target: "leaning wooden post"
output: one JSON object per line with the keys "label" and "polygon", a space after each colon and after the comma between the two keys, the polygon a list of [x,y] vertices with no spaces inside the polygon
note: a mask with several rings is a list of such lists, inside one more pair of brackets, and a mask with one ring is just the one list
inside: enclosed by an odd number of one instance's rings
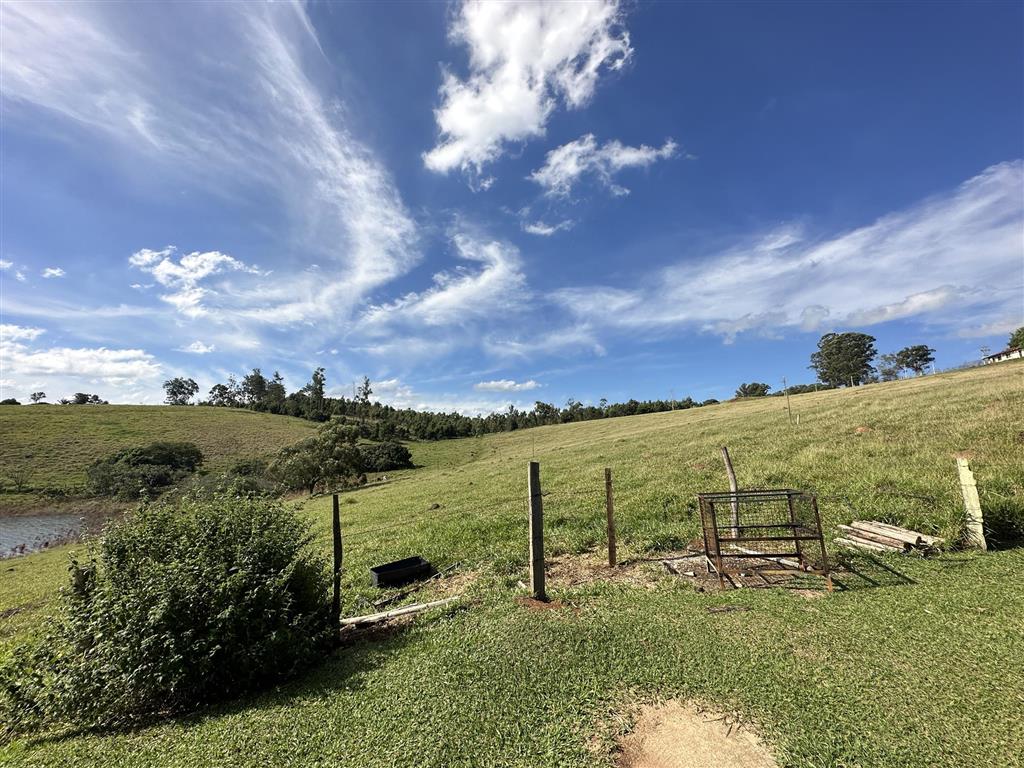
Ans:
{"label": "leaning wooden post", "polygon": [[540,479],[540,463],[532,460],[529,464],[528,483],[529,505],[530,570],[531,580],[531,586],[534,598],[541,601],[546,601],[543,523],[543,508]]}
{"label": "leaning wooden post", "polygon": [[340,580],[343,557],[343,549],[340,520],[339,498],[337,494],[333,494],[332,522],[333,526],[333,581],[332,618],[333,626],[338,626],[340,621]]}
{"label": "leaning wooden post", "polygon": [[967,542],[969,546],[983,550],[987,549],[984,533],[983,517],[976,482],[966,457],[957,456],[956,461],[965,509]]}
{"label": "leaning wooden post", "polygon": [[616,567],[616,539],[614,519],[613,489],[612,484],[612,473],[610,468],[605,468],[606,513],[607,517],[608,559],[610,567]]}
{"label": "leaning wooden post", "polygon": [[723,446],[721,449],[722,456],[728,477],[731,492],[733,496],[731,503],[731,520],[732,534],[735,539],[739,536],[739,504],[736,495],[738,492],[738,486],[736,476],[731,461],[727,447]]}

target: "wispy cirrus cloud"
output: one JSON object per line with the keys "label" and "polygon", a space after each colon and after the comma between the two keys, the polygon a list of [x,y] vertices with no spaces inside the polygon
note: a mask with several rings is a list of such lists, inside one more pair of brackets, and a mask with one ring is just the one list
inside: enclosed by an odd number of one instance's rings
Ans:
{"label": "wispy cirrus cloud", "polygon": [[[292,238],[306,258],[315,258],[324,268],[319,277],[291,268],[270,281],[248,280],[235,286],[233,303],[215,309],[220,319],[242,325],[301,323],[328,317],[344,319],[370,292],[409,270],[419,259],[416,228],[383,164],[348,129],[337,105],[323,96],[312,71],[324,63],[315,32],[301,4],[253,5],[213,4],[196,11],[201,21],[155,6],[135,6],[132,13],[104,4],[10,3],[2,16],[4,97],[10,119],[32,121],[39,107],[94,131],[139,156],[160,164],[162,174],[178,174],[182,181],[233,195],[274,190],[295,229]],[[173,306],[197,317],[198,288],[171,292]],[[170,31],[185,24],[189,34],[150,35],[154,23]],[[217,58],[194,55],[203,47],[219,51]]]}
{"label": "wispy cirrus cloud", "polygon": [[370,308],[362,318],[361,327],[370,331],[402,323],[433,326],[464,326],[473,322],[497,318],[517,309],[527,290],[526,277],[522,270],[522,261],[518,250],[508,242],[459,231],[451,239],[460,260],[480,265],[476,270],[462,266],[450,271],[435,273],[433,286],[423,291],[410,293],[394,302]]}
{"label": "wispy cirrus cloud", "polygon": [[568,197],[578,183],[586,177],[592,177],[616,195],[626,195],[630,191],[614,181],[613,176],[624,169],[647,167],[658,161],[675,157],[679,146],[670,138],[660,148],[642,145],[636,147],[625,145],[615,139],[599,145],[593,134],[586,134],[577,140],[567,143],[548,152],[543,166],[532,173],[529,178],[544,189],[546,195],[556,197]]}
{"label": "wispy cirrus cloud", "polygon": [[603,71],[621,69],[633,53],[617,0],[570,3],[544,0],[499,2],[468,0],[458,8],[449,31],[451,41],[469,50],[469,75],[464,79],[446,69],[440,91],[441,103],[434,113],[440,135],[436,146],[422,156],[426,167],[442,174],[458,169],[480,180],[484,166],[501,157],[507,144],[543,135],[549,116],[561,105],[574,110],[590,101]]}
{"label": "wispy cirrus cloud", "polygon": [[547,237],[555,234],[561,231],[567,231],[572,228],[576,223],[572,220],[567,219],[561,221],[556,224],[549,224],[542,220],[538,220],[534,221],[523,221],[521,225],[524,232],[534,235]]}
{"label": "wispy cirrus cloud", "polygon": [[1024,204],[1019,193],[1024,184],[1024,162],[1012,161],[992,166],[948,193],[937,195],[905,210],[886,215],[871,224],[829,237],[812,239],[792,225],[751,238],[726,251],[679,263],[650,276],[643,284],[632,287],[607,286],[569,287],[553,292],[552,300],[569,310],[576,322],[600,329],[673,328],[687,325],[722,335],[727,341],[744,332],[772,333],[785,328],[817,329],[846,326],[866,326],[891,320],[914,317],[954,329],[969,319],[973,325],[1014,323],[1022,314],[1021,297],[1024,292]]}

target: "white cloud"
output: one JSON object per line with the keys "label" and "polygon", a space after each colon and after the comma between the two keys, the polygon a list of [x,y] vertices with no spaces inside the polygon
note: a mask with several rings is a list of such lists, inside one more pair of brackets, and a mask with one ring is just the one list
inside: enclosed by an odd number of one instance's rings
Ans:
{"label": "white cloud", "polygon": [[179,351],[202,355],[208,354],[214,352],[216,348],[214,344],[207,344],[201,341],[197,340],[187,346],[180,349]]}
{"label": "white cloud", "polygon": [[585,322],[563,327],[530,336],[511,337],[494,334],[484,339],[484,348],[495,357],[529,360],[539,355],[568,355],[587,354],[601,356],[606,354],[605,348],[599,341],[592,327]]}
{"label": "white cloud", "polygon": [[674,157],[677,152],[677,144],[670,139],[659,148],[643,145],[636,147],[624,145],[616,139],[599,146],[593,134],[586,134],[580,138],[548,152],[544,165],[532,173],[529,178],[544,188],[547,196],[568,197],[574,186],[585,176],[592,176],[617,195],[628,194],[628,190],[612,181],[614,174],[626,168],[646,167],[659,160]]}
{"label": "white cloud", "polygon": [[507,392],[532,390],[537,388],[541,385],[532,379],[521,382],[507,379],[480,382],[474,385],[474,389],[481,391],[500,391]]}
{"label": "white cloud", "polygon": [[[304,272],[301,264],[289,264],[270,281],[244,281],[232,287],[231,300],[212,307],[206,289],[181,285],[167,297],[170,304],[189,315],[206,310],[236,324],[284,324],[343,319],[373,290],[408,271],[419,259],[416,228],[387,172],[367,147],[348,132],[340,106],[323,98],[314,80],[325,65],[312,26],[300,4],[213,4],[204,7],[201,25],[188,14],[161,14],[165,34],[153,38],[143,12],[102,4],[70,3],[6,4],[0,22],[5,51],[0,59],[6,118],[36,125],[41,109],[114,140],[120,150],[160,163],[164,173],[178,174],[182,182],[237,198],[254,188],[274,190],[293,229],[282,236],[298,260],[315,261],[323,267],[319,276]],[[196,50],[217,50],[216,57],[196,55]]]}
{"label": "white cloud", "polygon": [[590,2],[565,2],[537,0],[514,2],[488,2],[484,0],[469,0],[460,6],[449,32],[450,40],[469,49],[469,76],[464,80],[446,69],[440,90],[441,104],[434,112],[440,135],[437,145],[423,156],[427,168],[444,174],[456,168],[479,177],[482,167],[502,156],[506,143],[518,142],[542,135],[549,117],[561,103],[571,110],[585,105],[594,93],[601,71],[621,69],[633,54],[617,0],[597,0]]}
{"label": "white cloud", "polygon": [[50,375],[56,376],[92,378],[118,386],[156,377],[161,373],[161,367],[150,354],[138,349],[78,348],[57,347],[32,351],[20,343],[9,343],[5,341],[0,346],[4,359],[6,371],[17,376]]}
{"label": "white cloud", "polygon": [[27,276],[20,270],[15,272],[15,279],[20,282],[27,282]]}
{"label": "white cloud", "polygon": [[956,189],[831,238],[808,240],[796,226],[785,227],[705,258],[683,262],[650,276],[644,285],[633,287],[575,287],[555,291],[551,298],[570,310],[578,322],[600,327],[665,329],[688,324],[730,338],[741,332],[773,333],[778,328],[799,327],[808,331],[854,325],[868,325],[907,317],[923,317],[934,323],[959,328],[968,320],[979,322],[979,313],[998,323],[1021,314],[1021,296],[1024,291],[1024,204],[1019,193],[1024,183],[1024,162],[1016,161],[994,165]]}
{"label": "white cloud", "polygon": [[525,293],[526,283],[518,250],[507,242],[488,239],[464,233],[456,233],[452,240],[461,259],[482,264],[480,270],[472,271],[461,267],[452,272],[442,272],[434,275],[434,286],[424,291],[410,293],[395,302],[370,308],[364,316],[362,324],[365,329],[371,330],[402,322],[433,326],[464,325],[471,321],[493,318],[516,309]]}
{"label": "white cloud", "polygon": [[217,290],[201,286],[199,283],[212,276],[230,271],[238,271],[258,275],[262,274],[258,267],[248,265],[235,258],[217,251],[189,253],[175,260],[177,249],[172,245],[160,250],[142,249],[129,256],[129,264],[153,276],[160,285],[172,289],[171,293],[161,294],[161,299],[173,306],[184,315],[194,318],[207,314],[209,310],[203,303],[204,299],[217,297]]}
{"label": "white cloud", "polygon": [[41,276],[46,279],[64,277],[66,273],[61,267],[47,267],[41,272]]}
{"label": "white cloud", "polygon": [[1024,324],[1024,308],[1014,317],[1010,316],[1002,319],[984,323],[965,326],[957,331],[957,336],[961,338],[981,338],[995,336],[1009,335]]}
{"label": "white cloud", "polygon": [[0,324],[0,343],[7,342],[27,340],[32,341],[45,332],[45,329],[26,327],[10,324]]}
{"label": "white cloud", "polygon": [[0,270],[8,270],[13,266],[13,262],[5,259],[0,259]]}
{"label": "white cloud", "polygon": [[467,415],[485,415],[507,410],[510,404],[514,404],[520,408],[529,408],[527,404],[506,399],[482,399],[447,393],[437,394],[419,394],[409,385],[396,378],[373,382],[374,395],[373,399],[398,408],[410,408],[415,410],[450,413],[455,412]]}
{"label": "white cloud", "polygon": [[555,225],[550,225],[541,220],[531,222],[522,222],[522,228],[526,233],[541,236],[550,236],[560,231],[566,231],[570,229],[574,226],[575,222],[571,220],[564,220]]}

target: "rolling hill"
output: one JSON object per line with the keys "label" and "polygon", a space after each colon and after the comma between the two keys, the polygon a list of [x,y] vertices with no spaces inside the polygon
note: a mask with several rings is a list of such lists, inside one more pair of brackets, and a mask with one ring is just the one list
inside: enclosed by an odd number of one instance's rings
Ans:
{"label": "rolling hill", "polygon": [[[726,487],[718,447],[729,445],[742,487],[788,486],[817,491],[828,537],[836,524],[868,516],[956,539],[963,516],[952,455],[967,451],[977,475],[986,519],[1024,518],[1024,363],[1003,365],[791,398],[800,425],[790,423],[784,398],[759,398],[690,410],[572,424],[413,446],[418,469],[389,474],[392,482],[343,494],[343,612],[361,614],[380,593],[371,587],[366,567],[418,553],[440,567],[460,563],[456,578],[424,588],[413,601],[462,591],[468,609],[429,615],[353,641],[295,682],[254,698],[139,730],[11,744],[0,754],[21,765],[307,765],[340,762],[362,766],[609,766],[619,764],[615,738],[630,727],[640,704],[665,698],[687,699],[735,715],[765,738],[782,766],[1006,766],[1024,752],[1018,714],[1024,683],[1013,671],[1024,656],[1024,593],[1018,588],[1024,548],[978,554],[954,551],[937,558],[847,556],[836,594],[824,597],[814,582],[801,589],[699,590],[691,580],[667,573],[659,561],[698,535],[694,494]],[[13,560],[0,585],[0,610],[14,617],[0,636],[3,646],[41,628],[65,572],[66,548]],[[526,471],[528,460],[541,462],[551,603],[542,609],[523,601],[527,562]],[[621,569],[604,567],[604,466],[614,471]],[[315,525],[324,554],[330,553],[330,498],[298,502]]]}
{"label": "rolling hill", "polygon": [[[235,409],[200,407],[105,405],[84,406],[31,405],[0,407],[0,478],[5,478],[5,490],[12,491],[7,478],[14,469],[21,467],[27,472],[27,484],[35,491],[80,488],[85,482],[85,469],[93,461],[121,448],[162,440],[194,442],[202,449],[206,468],[214,470],[227,467],[237,459],[268,455],[311,434],[316,425],[300,419]],[[0,513],[37,505],[28,494],[0,494]]]}

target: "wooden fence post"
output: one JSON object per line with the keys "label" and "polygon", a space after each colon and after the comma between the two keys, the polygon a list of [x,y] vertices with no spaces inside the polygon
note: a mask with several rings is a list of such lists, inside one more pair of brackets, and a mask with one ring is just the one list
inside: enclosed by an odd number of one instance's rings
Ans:
{"label": "wooden fence post", "polygon": [[739,533],[739,505],[735,495],[738,491],[738,485],[727,447],[723,446],[721,451],[729,482],[730,490],[734,497],[731,501],[731,522],[733,537],[738,537]]}
{"label": "wooden fence post", "polygon": [[973,474],[965,457],[957,456],[956,461],[964,504],[966,516],[967,545],[977,549],[986,550],[987,546],[984,534],[983,516],[976,484]]}
{"label": "wooden fence post", "polygon": [[528,480],[529,502],[530,573],[531,579],[531,587],[535,600],[546,601],[543,520],[543,508],[540,479],[540,463],[532,460],[529,464]]}
{"label": "wooden fence post", "polygon": [[333,530],[333,580],[332,617],[333,624],[336,628],[340,622],[340,581],[343,558],[343,549],[340,520],[339,498],[337,494],[333,494],[332,526]]}
{"label": "wooden fence post", "polygon": [[608,561],[610,567],[615,567],[617,551],[616,546],[616,536],[614,520],[613,485],[612,484],[612,473],[610,468],[605,468],[604,472],[605,476],[606,506],[608,547]]}

